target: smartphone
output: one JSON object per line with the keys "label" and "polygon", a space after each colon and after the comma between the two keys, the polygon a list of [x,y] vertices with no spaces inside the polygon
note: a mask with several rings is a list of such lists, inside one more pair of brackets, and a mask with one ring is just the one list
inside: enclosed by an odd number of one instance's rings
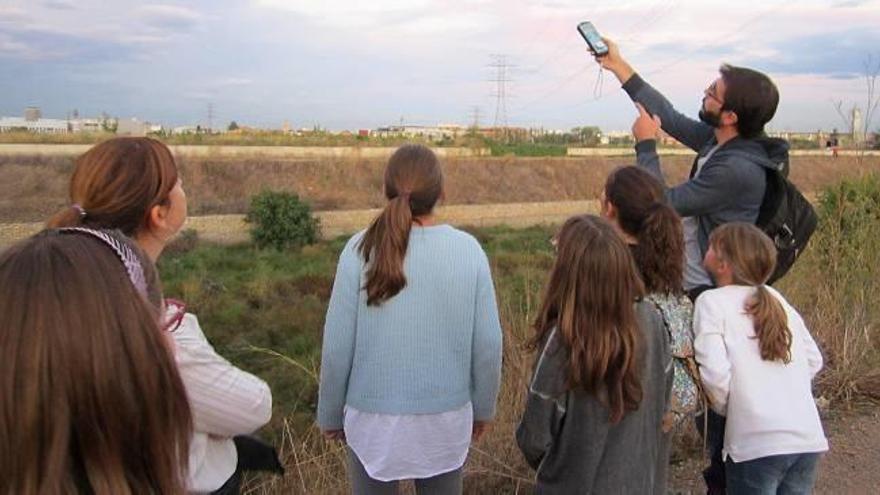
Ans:
{"label": "smartphone", "polygon": [[609,49],[605,42],[602,39],[600,35],[591,22],[585,21],[578,24],[577,29],[595,55],[600,56],[607,54]]}

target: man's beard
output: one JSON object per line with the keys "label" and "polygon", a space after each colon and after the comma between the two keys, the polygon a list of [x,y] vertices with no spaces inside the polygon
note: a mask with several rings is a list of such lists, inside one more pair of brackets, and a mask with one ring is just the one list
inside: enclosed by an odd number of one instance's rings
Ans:
{"label": "man's beard", "polygon": [[720,113],[712,113],[705,109],[706,108],[701,108],[698,115],[700,120],[701,121],[714,128],[720,127]]}

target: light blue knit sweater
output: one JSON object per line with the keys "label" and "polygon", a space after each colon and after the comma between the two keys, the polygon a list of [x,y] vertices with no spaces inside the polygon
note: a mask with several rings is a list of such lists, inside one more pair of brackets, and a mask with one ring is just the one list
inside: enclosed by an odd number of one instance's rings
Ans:
{"label": "light blue knit sweater", "polygon": [[366,306],[365,265],[357,250],[363,231],[352,237],[341,253],[324,329],[317,419],[322,430],[341,429],[343,425],[343,408],[347,404],[361,411],[388,414],[433,414],[457,409],[471,401],[476,421],[494,418],[496,399],[500,382],[502,336],[488,260],[477,239],[446,224],[426,227],[413,226],[404,265],[407,284],[400,293],[378,306]]}

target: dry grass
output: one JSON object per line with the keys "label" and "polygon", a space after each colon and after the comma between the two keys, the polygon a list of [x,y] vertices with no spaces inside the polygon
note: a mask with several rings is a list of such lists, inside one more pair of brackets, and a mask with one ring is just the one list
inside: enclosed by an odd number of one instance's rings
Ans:
{"label": "dry grass", "polygon": [[[381,177],[384,165],[382,160],[328,159],[303,159],[289,160],[255,156],[238,159],[202,157],[180,157],[180,168],[190,199],[190,215],[242,213],[246,210],[250,197],[266,188],[292,191],[308,201],[318,210],[337,210],[371,208],[383,204]],[[443,161],[448,193],[446,204],[484,204],[575,200],[596,198],[608,172],[618,165],[632,163],[633,157],[532,158],[502,157],[498,158],[450,158]],[[73,165],[73,157],[32,155],[28,156],[0,156],[0,222],[31,222],[43,220],[67,203],[67,183]],[[880,158],[860,159],[853,157],[832,158],[812,156],[793,156],[793,180],[806,191],[813,191],[846,177],[856,176],[868,170],[880,170]],[[681,181],[689,171],[691,159],[686,156],[663,156],[664,168],[671,184]]]}
{"label": "dry grass", "polygon": [[875,175],[841,183],[825,190],[819,198],[821,223],[807,250],[781,285],[784,292],[801,311],[825,355],[826,365],[818,380],[819,389],[829,400],[847,403],[856,396],[880,397],[880,308],[877,303],[880,292],[880,176]]}

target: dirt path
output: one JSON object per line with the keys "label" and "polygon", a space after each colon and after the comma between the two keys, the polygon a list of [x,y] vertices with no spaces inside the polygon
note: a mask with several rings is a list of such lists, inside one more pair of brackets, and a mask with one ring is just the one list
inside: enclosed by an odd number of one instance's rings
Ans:
{"label": "dirt path", "polygon": [[[815,494],[850,494],[855,495],[880,493],[880,421],[880,408],[876,405],[862,405],[850,411],[831,411],[822,421],[832,449],[821,460]],[[678,494],[695,494],[704,493],[701,476],[702,462],[692,456],[674,464],[670,476],[670,492]]]}

